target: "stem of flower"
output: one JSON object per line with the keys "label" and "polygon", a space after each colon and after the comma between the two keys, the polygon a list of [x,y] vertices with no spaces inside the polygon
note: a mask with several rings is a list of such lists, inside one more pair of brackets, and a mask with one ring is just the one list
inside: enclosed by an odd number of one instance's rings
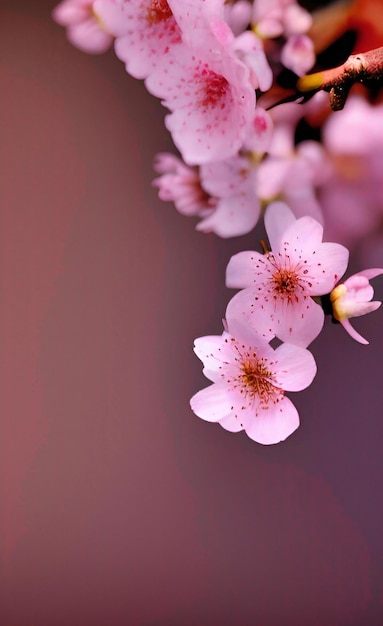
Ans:
{"label": "stem of flower", "polygon": [[313,92],[321,90],[329,92],[330,103],[332,110],[340,110],[344,107],[349,91],[353,84],[358,83],[373,83],[377,86],[383,82],[383,46],[369,51],[350,56],[345,63],[338,67],[307,75],[300,78],[297,83],[297,90],[302,93]]}

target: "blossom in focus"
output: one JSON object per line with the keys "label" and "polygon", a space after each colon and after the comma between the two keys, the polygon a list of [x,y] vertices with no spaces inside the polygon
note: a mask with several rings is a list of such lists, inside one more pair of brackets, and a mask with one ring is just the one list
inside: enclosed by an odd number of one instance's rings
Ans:
{"label": "blossom in focus", "polygon": [[114,38],[106,29],[102,21],[94,9],[94,0],[64,0],[55,7],[52,13],[52,17],[57,23],[66,28],[67,37],[71,44],[83,51],[87,53],[103,53],[112,45]]}
{"label": "blossom in focus", "polygon": [[380,307],[381,301],[371,301],[373,296],[373,288],[368,281],[383,273],[383,269],[379,268],[371,268],[355,274],[342,283],[336,286],[330,294],[330,299],[332,304],[333,316],[336,320],[340,322],[353,339],[363,344],[370,343],[358,333],[350,324],[349,318],[361,316],[376,310]]}
{"label": "blossom in focus", "polygon": [[170,52],[158,65],[156,69],[146,80],[146,86],[149,92],[162,99],[162,103],[172,112],[165,119],[165,123],[185,162],[192,165],[223,159],[236,154],[244,142],[249,126],[252,122],[255,109],[255,94],[250,81],[250,71],[243,62],[239,60],[230,46],[225,46],[211,33],[205,37],[197,50],[182,43],[177,49],[177,53]]}
{"label": "blossom in focus", "polygon": [[207,421],[220,423],[223,428],[232,432],[244,430],[251,439],[262,444],[275,444],[287,438],[299,425],[299,415],[294,405],[285,395],[285,391],[301,391],[310,385],[316,373],[316,365],[312,354],[306,349],[284,343],[275,350],[257,334],[245,327],[234,323],[220,336],[212,336],[202,337],[196,340],[194,350],[204,365],[204,374],[213,384],[195,394],[191,400],[191,408],[197,416]]}
{"label": "blossom in focus", "polygon": [[321,331],[324,321],[324,313],[320,305],[314,301],[313,297],[330,293],[345,271],[348,263],[348,250],[340,244],[322,241],[323,229],[319,222],[308,216],[296,219],[286,204],[276,202],[268,206],[265,215],[265,225],[272,251],[261,254],[255,251],[246,251],[238,253],[231,258],[227,267],[226,276],[226,286],[243,289],[230,301],[226,315],[232,319],[241,319],[256,330],[260,326],[265,337],[269,339],[275,336],[284,341],[305,347],[311,343]]}
{"label": "blossom in focus", "polygon": [[110,32],[116,36],[115,51],[118,57],[125,62],[127,72],[136,78],[142,79],[149,75],[155,68],[159,60],[165,56],[171,48],[180,44],[182,40],[181,31],[167,0],[113,0],[95,0],[95,9]]}

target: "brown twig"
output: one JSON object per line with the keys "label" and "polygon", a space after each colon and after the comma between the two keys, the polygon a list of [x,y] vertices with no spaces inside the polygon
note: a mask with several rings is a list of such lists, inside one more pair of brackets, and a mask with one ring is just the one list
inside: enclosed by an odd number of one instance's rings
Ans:
{"label": "brown twig", "polygon": [[332,110],[341,110],[344,106],[349,92],[352,86],[356,83],[373,83],[377,85],[383,84],[383,46],[370,51],[350,56],[345,63],[338,67],[307,75],[300,78],[297,83],[297,91],[302,94],[322,90],[329,92],[330,103]]}

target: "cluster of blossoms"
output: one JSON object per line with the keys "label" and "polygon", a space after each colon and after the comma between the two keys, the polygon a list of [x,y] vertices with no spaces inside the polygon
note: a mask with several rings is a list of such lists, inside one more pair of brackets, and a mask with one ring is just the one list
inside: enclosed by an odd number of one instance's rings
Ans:
{"label": "cluster of blossoms", "polygon": [[[383,171],[381,164],[383,145],[383,105],[371,105],[363,94],[351,94],[343,111],[332,113],[323,92],[297,102],[278,103],[278,80],[282,75],[302,77],[302,86],[316,62],[313,16],[294,0],[96,0],[63,0],[53,11],[54,20],[66,27],[69,41],[88,53],[104,53],[111,45],[131,76],[145,81],[146,88],[169,110],[164,121],[181,156],[161,152],[155,157],[156,185],[160,199],[173,202],[180,213],[198,218],[197,230],[226,238],[249,234],[263,215],[269,242],[262,252],[246,251],[233,255],[227,266],[226,285],[240,290],[229,302],[225,315],[223,335],[197,338],[194,348],[212,385],[192,396],[191,407],[198,416],[234,432],[244,430],[251,439],[264,444],[279,443],[299,426],[298,412],[284,392],[303,390],[312,383],[317,367],[308,346],[322,331],[326,310],[357,342],[368,343],[351,325],[348,319],[376,310],[381,303],[372,301],[373,291],[369,281],[383,272],[380,268],[367,269],[341,282],[347,268],[350,249],[360,244],[361,236],[383,237],[379,232],[383,221]],[[311,138],[298,139],[302,123],[312,129]],[[337,242],[323,241],[323,236]]]}

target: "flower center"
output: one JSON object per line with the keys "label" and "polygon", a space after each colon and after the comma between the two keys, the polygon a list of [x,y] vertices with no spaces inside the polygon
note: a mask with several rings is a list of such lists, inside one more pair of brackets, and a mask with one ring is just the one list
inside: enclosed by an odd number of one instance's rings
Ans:
{"label": "flower center", "polygon": [[274,289],[279,295],[284,294],[290,296],[295,292],[298,282],[298,276],[294,271],[286,269],[279,269],[273,274],[272,278],[274,285]]}
{"label": "flower center", "polygon": [[173,15],[171,10],[166,0],[152,0],[152,1],[147,10],[147,21],[150,25],[157,24],[160,22],[168,20]]}
{"label": "flower center", "polygon": [[218,74],[204,66],[195,78],[197,79],[200,84],[200,96],[198,104],[204,107],[216,107],[221,100],[220,108],[225,109],[225,102],[223,102],[229,87],[229,83],[223,76]]}
{"label": "flower center", "polygon": [[240,366],[240,371],[239,378],[242,388],[240,392],[252,398],[257,397],[260,401],[262,407],[267,408],[268,403],[279,401],[280,397],[284,395],[284,391],[275,385],[275,380],[273,375],[268,369],[266,365],[265,360],[261,358],[257,359],[254,352],[251,358],[247,358],[243,360]]}

